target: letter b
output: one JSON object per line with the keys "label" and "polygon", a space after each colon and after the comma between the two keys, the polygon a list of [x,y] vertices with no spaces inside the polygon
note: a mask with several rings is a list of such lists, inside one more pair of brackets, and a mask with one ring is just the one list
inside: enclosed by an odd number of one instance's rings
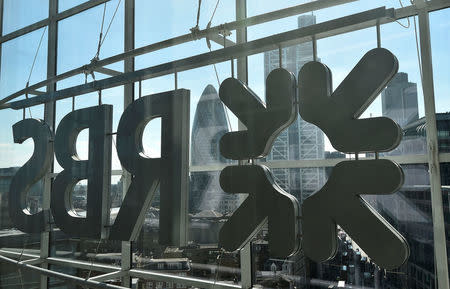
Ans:
{"label": "letter b", "polygon": [[[96,238],[106,238],[107,232],[105,226],[109,224],[109,202],[111,171],[111,159],[112,105],[102,105],[78,110],[71,112],[62,119],[57,130],[55,140],[55,154],[58,162],[64,169],[55,179],[51,196],[51,208],[55,223],[61,230],[73,237]],[[73,208],[70,195],[77,182],[87,178],[87,206],[85,219],[78,215]],[[80,160],[77,155],[76,146],[77,137],[81,130],[89,128],[89,160]]]}

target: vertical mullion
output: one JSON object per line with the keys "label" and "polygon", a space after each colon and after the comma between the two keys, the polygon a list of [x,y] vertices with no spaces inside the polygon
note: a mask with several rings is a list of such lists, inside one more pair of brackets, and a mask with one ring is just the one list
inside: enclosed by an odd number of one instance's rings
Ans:
{"label": "vertical mullion", "polygon": [[[126,52],[134,49],[135,45],[135,0],[125,0],[124,5],[124,51]],[[132,266],[132,243],[128,241],[123,241],[121,248],[121,266],[122,270],[129,270]],[[124,85],[124,109],[134,101],[134,93],[135,95],[134,83],[128,83]],[[135,64],[134,57],[129,57],[124,60],[124,73],[135,71]],[[123,196],[124,198],[131,181],[131,175],[123,168]],[[122,286],[131,288],[131,279],[129,275],[122,278]]]}
{"label": "vertical mullion", "polygon": [[[0,0],[0,36],[4,35],[3,34],[3,17],[4,5],[4,1],[2,0]],[[3,43],[0,43],[0,69],[1,67],[1,63],[2,49]]]}
{"label": "vertical mullion", "polygon": [[[47,60],[47,79],[56,76],[57,70],[57,22],[55,17],[58,12],[58,0],[49,0],[49,18],[48,37]],[[53,171],[53,165],[52,165],[44,180],[43,193],[43,200],[42,209],[50,212],[51,177],[50,176]],[[44,120],[51,128],[54,133],[55,130],[55,101],[51,101],[44,104]],[[40,257],[45,258],[49,257],[50,249],[50,232],[41,232],[40,253]],[[44,275],[41,275],[40,288],[43,289],[48,289],[48,277]],[[47,92],[51,92],[56,90],[56,83],[47,85]],[[45,262],[40,266],[45,269],[48,269],[49,265]]]}
{"label": "vertical mullion", "polygon": [[427,147],[428,161],[430,178],[431,192],[434,243],[435,263],[439,289],[449,288],[449,284],[446,242],[441,183],[437,129],[436,120],[435,101],[433,76],[430,31],[428,11],[424,8],[418,12],[419,20],[420,42],[422,69],[422,83],[425,107]]}
{"label": "vertical mullion", "polygon": [[[252,276],[252,263],[251,248],[252,250],[251,242],[248,242],[240,251],[241,282],[242,288],[251,288],[253,283]],[[248,57],[240,57],[236,59],[237,63],[237,79],[248,85]],[[236,0],[236,20],[246,19],[247,15],[247,0]],[[236,30],[236,43],[238,44],[247,42],[247,28],[243,27]],[[242,122],[238,119],[238,130],[244,130],[245,128]],[[243,163],[241,160],[239,163]]]}

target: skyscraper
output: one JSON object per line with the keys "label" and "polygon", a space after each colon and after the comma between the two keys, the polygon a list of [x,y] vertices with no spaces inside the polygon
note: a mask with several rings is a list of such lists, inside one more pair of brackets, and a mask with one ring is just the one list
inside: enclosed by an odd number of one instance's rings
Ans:
{"label": "skyscraper", "polygon": [[[287,129],[282,132],[274,142],[271,153],[266,157],[268,161],[287,160],[314,159],[319,159],[324,158],[324,136],[322,131],[314,125],[302,120],[299,115],[294,123]],[[323,186],[325,181],[325,176],[323,168],[303,168],[301,169],[273,169],[272,172],[277,183],[285,190],[298,198],[300,202]],[[297,77],[300,70],[304,64],[313,60],[313,46],[311,41],[282,49],[282,66]],[[264,79],[266,79],[269,73],[273,70],[279,67],[279,54],[278,49],[264,53]],[[314,15],[303,15],[298,17],[298,27],[300,28],[317,23]]]}
{"label": "skyscraper", "polygon": [[[364,197],[379,212],[406,238],[412,253],[407,263],[408,281],[407,288],[435,288],[433,227],[430,179],[427,164],[402,164],[405,180],[401,189],[394,194],[381,196],[365,195]],[[405,153],[426,154],[426,119],[423,117],[404,127],[402,144]],[[440,166],[441,178],[441,185],[445,228],[450,228],[450,164],[441,162]],[[436,113],[436,121],[438,140],[438,150],[442,153],[450,152],[450,113]],[[446,246],[450,248],[450,234],[446,235]]]}
{"label": "skyscraper", "polygon": [[[408,74],[403,72],[398,72],[388,84],[381,94],[382,98],[382,115],[386,117],[390,118],[400,125],[404,129],[410,126],[418,120],[418,108],[417,85],[414,83],[408,81]],[[402,140],[398,147],[391,151],[382,154],[389,155],[395,155],[410,154],[423,153],[422,143],[420,138],[414,137],[410,137],[410,133],[408,129],[404,133]]]}
{"label": "skyscraper", "polygon": [[[220,100],[216,90],[212,85],[208,85],[203,92],[197,105],[193,123],[191,139],[191,164],[195,166],[198,165],[203,165],[222,164],[230,161],[221,156],[219,148],[219,139],[226,133],[230,131],[230,127],[228,117],[224,105]],[[221,188],[219,182],[220,171],[212,172],[192,172],[190,178],[190,191],[189,204],[191,213],[207,210],[213,210],[222,213],[227,213],[232,211],[237,208],[239,196],[225,193]]]}
{"label": "skyscraper", "polygon": [[382,97],[382,112],[383,116],[389,117],[398,123],[402,128],[414,121],[418,120],[417,84],[408,81],[408,73],[401,72],[396,74],[381,95]]}

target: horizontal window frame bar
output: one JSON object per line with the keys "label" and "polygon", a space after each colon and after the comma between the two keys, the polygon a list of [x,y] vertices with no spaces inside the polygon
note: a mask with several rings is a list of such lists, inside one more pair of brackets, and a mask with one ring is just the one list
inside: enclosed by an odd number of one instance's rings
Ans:
{"label": "horizontal window frame bar", "polygon": [[[42,258],[38,255],[17,252],[0,249],[0,261],[7,262],[16,266],[36,271],[39,273],[49,276],[47,271],[56,272],[56,271],[47,270],[24,263],[29,260],[40,259],[41,261],[52,265],[63,266],[80,269],[97,271],[105,273],[99,276],[94,277],[86,280],[94,284],[99,283],[99,281],[114,277],[127,276],[155,281],[169,282],[208,289],[243,289],[240,285],[219,282],[190,277],[180,276],[152,271],[139,269],[121,270],[120,266],[107,265],[94,262],[82,261],[64,258],[52,257]],[[121,289],[126,287],[117,286],[101,283],[102,284],[114,287],[101,287],[97,284],[95,288],[116,288]],[[12,259],[10,258],[19,258],[20,256],[26,260],[20,261]],[[50,276],[53,277],[58,278],[58,276]],[[80,279],[80,277],[75,277]]]}
{"label": "horizontal window frame bar", "polygon": [[[95,71],[96,68],[101,67],[121,61],[128,58],[134,57],[170,47],[195,40],[200,38],[194,38],[192,34],[187,34],[180,36],[138,48],[89,64],[83,66],[66,72],[32,85],[26,88],[16,92],[0,100],[0,109],[10,108],[6,103],[20,96],[42,87],[88,71]],[[383,24],[390,23],[397,20],[417,15],[418,11],[414,4],[406,7],[400,8],[395,10],[393,19],[381,19],[378,24]],[[450,1],[446,0],[432,0],[426,4],[426,8],[428,12],[436,11],[450,7]],[[210,35],[215,35],[224,29],[224,25],[231,25],[227,23],[203,30],[196,34],[196,37],[204,38]],[[328,6],[316,7],[317,9],[321,9],[332,6],[342,4],[341,2],[334,2],[337,4],[331,4],[331,1],[327,1],[330,2]],[[357,30],[357,29],[330,35],[328,37]],[[264,14],[253,17],[262,17]],[[351,2],[354,0],[346,0],[345,1]],[[309,3],[298,5],[299,6],[309,4]],[[222,62],[220,60],[212,63]],[[296,6],[290,8],[293,9],[298,7]],[[303,13],[308,11],[306,8]],[[251,23],[247,25],[256,25]]]}
{"label": "horizontal window frame bar", "polygon": [[[42,28],[49,25],[53,20],[53,18],[47,18],[27,26],[9,33],[5,35],[0,37],[0,43],[4,43],[34,31]],[[90,0],[92,1],[87,1],[81,4],[61,12],[57,14],[54,18],[55,21],[59,21],[78,14],[102,4],[111,1],[109,0]]]}
{"label": "horizontal window frame bar", "polygon": [[101,67],[121,61],[128,58],[134,57],[162,49],[204,38],[214,37],[225,29],[230,30],[234,30],[243,27],[259,24],[286,17],[296,15],[339,5],[346,3],[357,1],[358,0],[319,0],[309,3],[305,3],[285,9],[275,11],[228,23],[223,24],[195,32],[195,34],[191,33],[179,36],[145,46],[122,53],[69,71],[32,85],[11,95],[0,101],[0,104],[5,103],[21,95],[26,94],[29,90],[36,89],[85,72],[86,71],[95,71],[96,67]]}
{"label": "horizontal window frame bar", "polygon": [[[272,169],[316,168],[333,167],[339,163],[345,161],[353,160],[355,159],[343,158],[332,158],[328,159],[313,159],[291,160],[279,161],[261,162],[257,162],[257,164],[264,165]],[[428,164],[427,154],[412,154],[410,155],[384,156],[380,156],[379,159],[386,159],[391,160],[401,165],[414,164]],[[220,164],[200,165],[190,166],[189,171],[190,173],[220,171],[224,169],[225,167],[238,164],[235,164]],[[450,163],[450,153],[439,153],[439,163]],[[123,170],[112,170],[111,176],[119,176],[123,175]],[[49,177],[54,178],[59,174],[57,173],[51,173]],[[370,160],[375,158],[359,158],[359,160]]]}
{"label": "horizontal window frame bar", "polygon": [[[383,21],[394,21],[394,8],[388,9],[384,7],[374,9],[339,18],[313,25],[277,34],[225,48],[146,68],[132,72],[124,73],[120,75],[68,88],[53,92],[49,92],[32,98],[6,103],[13,95],[7,97],[0,101],[0,109],[12,108],[16,110],[45,103],[51,101],[55,101],[114,87],[120,86],[125,84],[185,71],[210,65],[216,63],[228,61],[233,58],[244,57],[276,49],[306,42],[312,41],[313,35],[316,39],[320,39],[366,28],[372,27]],[[81,72],[86,70],[80,68]]]}

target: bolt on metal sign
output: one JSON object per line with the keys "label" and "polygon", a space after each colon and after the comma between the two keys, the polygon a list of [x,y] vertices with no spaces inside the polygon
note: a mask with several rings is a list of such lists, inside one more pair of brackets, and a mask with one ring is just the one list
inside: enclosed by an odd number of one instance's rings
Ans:
{"label": "bolt on metal sign", "polygon": [[[111,172],[112,105],[101,105],[74,111],[63,117],[55,135],[43,120],[25,119],[13,125],[14,142],[21,143],[30,137],[34,140],[35,148],[32,158],[14,175],[9,192],[9,214],[17,228],[27,233],[37,233],[49,230],[52,221],[64,232],[74,237],[121,240],[136,240],[158,185],[161,199],[159,240],[161,244],[177,245],[186,244],[187,213],[187,194],[189,154],[189,91],[181,89],[140,98],[127,107],[120,119],[117,134],[117,153],[123,168],[132,175],[132,180],[115,222],[109,225],[109,196]],[[361,198],[360,194],[391,194],[400,188],[404,179],[402,168],[390,160],[344,161],[335,166],[331,176],[323,188],[306,199],[300,207],[298,200],[277,185],[269,169],[261,165],[228,166],[220,174],[220,184],[225,192],[249,195],[223,226],[219,235],[219,245],[228,250],[236,250],[245,245],[267,221],[269,229],[269,248],[272,256],[285,257],[296,253],[301,246],[307,256],[319,262],[333,258],[337,249],[337,225],[341,226],[379,266],[389,269],[402,265],[409,256],[409,248],[404,238]],[[269,74],[266,83],[266,103],[262,102],[254,92],[239,80],[230,77],[222,83],[219,92],[220,98],[246,126],[247,130],[228,133],[220,139],[220,151],[224,157],[236,160],[260,158],[267,155],[277,135],[294,121],[299,113],[304,120],[314,124],[324,131],[337,151],[350,153],[390,151],[399,145],[401,138],[401,128],[393,121],[385,117],[357,119],[398,71],[398,61],[387,49],[377,48],[368,52],[359,62],[336,90],[332,93],[331,72],[325,65],[314,61],[304,65],[298,76],[298,85],[294,75],[283,69],[276,69]],[[55,178],[51,195],[51,208],[32,215],[26,207],[26,195],[30,187],[45,176],[51,165],[53,153],[64,170]],[[142,138],[145,125],[156,116],[162,118],[161,158],[148,158],[143,155]],[[70,195],[76,183],[87,178],[87,214],[82,218],[74,211]],[[89,127],[89,160],[79,160],[76,150],[76,141],[79,131]]]}

